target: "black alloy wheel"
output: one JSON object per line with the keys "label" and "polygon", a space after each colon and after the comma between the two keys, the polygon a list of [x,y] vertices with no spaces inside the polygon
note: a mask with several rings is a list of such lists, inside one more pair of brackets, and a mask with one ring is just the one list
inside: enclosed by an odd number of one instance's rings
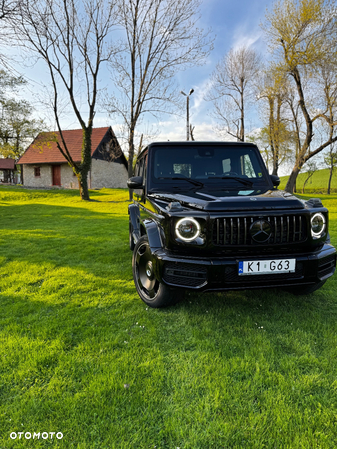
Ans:
{"label": "black alloy wheel", "polygon": [[155,308],[164,307],[172,305],[177,301],[175,291],[171,289],[156,278],[154,271],[152,254],[149,245],[147,236],[143,236],[137,242],[134,249],[132,262],[134,282],[138,293],[141,299],[149,306]]}

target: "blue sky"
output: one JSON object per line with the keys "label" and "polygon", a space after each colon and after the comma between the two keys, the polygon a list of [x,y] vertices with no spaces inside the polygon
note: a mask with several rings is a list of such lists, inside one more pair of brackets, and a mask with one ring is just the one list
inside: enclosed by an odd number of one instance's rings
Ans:
{"label": "blue sky", "polygon": [[[239,1],[209,0],[204,2],[201,9],[202,15],[200,25],[204,28],[211,27],[215,36],[214,49],[208,58],[207,63],[203,66],[188,70],[179,74],[177,78],[179,87],[187,93],[193,87],[194,92],[190,99],[190,121],[195,127],[195,139],[200,140],[215,140],[220,138],[215,133],[213,127],[214,123],[209,115],[212,105],[204,100],[204,96],[210,76],[219,60],[233,47],[239,47],[243,45],[249,45],[261,53],[263,57],[268,55],[260,24],[264,19],[266,9],[272,7],[273,1],[245,0]],[[173,117],[169,120],[167,119],[160,123],[160,133],[158,137],[164,140],[184,140],[186,135],[185,121],[180,118]],[[253,111],[249,118],[248,128],[254,128],[260,125],[257,111]]]}
{"label": "blue sky", "polygon": [[[190,99],[190,121],[195,127],[195,139],[200,140],[216,140],[220,138],[214,132],[212,119],[209,115],[212,105],[204,100],[204,96],[210,76],[219,60],[233,47],[238,47],[242,45],[251,45],[264,56],[268,56],[260,25],[264,17],[267,7],[271,8],[273,2],[268,0],[264,1],[252,0],[231,1],[225,0],[205,0],[201,7],[201,14],[200,27],[207,29],[212,27],[212,32],[215,36],[214,49],[209,56],[205,65],[184,71],[177,75],[177,88],[186,92],[193,88],[194,92]],[[37,65],[23,71],[32,82],[25,95],[32,100],[39,111],[38,115],[47,117],[48,124],[51,128],[55,127],[52,116],[52,111],[39,103],[39,93],[44,90],[41,83],[48,83],[48,77],[45,66],[40,63]],[[186,136],[185,102],[182,96],[182,117],[164,115],[159,122],[154,122],[152,128],[158,130],[154,140],[185,140]],[[102,108],[97,108],[94,127],[111,125],[118,135],[121,123],[116,118],[112,119]],[[78,123],[71,114],[66,113],[62,119],[62,124],[65,129],[79,128]],[[251,129],[260,126],[258,114],[253,111],[249,117],[247,127]],[[144,127],[149,128],[145,120]],[[104,78],[106,72],[101,72]],[[66,112],[71,108],[66,106]],[[108,81],[103,79],[103,83]]]}

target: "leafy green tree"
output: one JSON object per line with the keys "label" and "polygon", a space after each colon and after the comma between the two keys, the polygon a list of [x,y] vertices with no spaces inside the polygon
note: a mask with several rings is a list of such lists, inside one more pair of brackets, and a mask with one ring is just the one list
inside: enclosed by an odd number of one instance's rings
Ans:
{"label": "leafy green tree", "polygon": [[14,159],[18,158],[23,154],[25,147],[40,131],[44,129],[44,121],[32,118],[33,108],[27,101],[23,100],[19,101],[10,99],[0,103],[0,154],[4,157],[10,157]]}
{"label": "leafy green tree", "polygon": [[5,70],[0,70],[0,154],[4,157],[10,157],[16,159],[24,152],[25,147],[39,132],[45,128],[43,121],[32,118],[33,108],[27,101],[13,98],[15,92],[26,83],[22,77],[16,77],[9,74]]}
{"label": "leafy green tree", "polygon": [[272,163],[272,175],[278,175],[279,166],[283,163],[291,158],[293,152],[294,142],[294,136],[292,131],[289,126],[287,102],[289,87],[286,75],[272,65],[263,72],[260,83],[258,87],[258,99],[260,103],[260,109],[262,113],[262,118],[266,125],[261,130],[259,139],[263,141],[267,141],[269,144],[264,146],[269,154],[268,158]]}
{"label": "leafy green tree", "polygon": [[[336,82],[337,47],[337,27],[335,3],[328,0],[281,0],[274,4],[272,12],[267,12],[264,27],[270,46],[280,67],[288,76],[296,90],[297,100],[303,120],[303,134],[295,163],[285,189],[289,192],[293,191],[298,174],[306,162],[337,140],[335,133],[335,121],[337,99]],[[315,133],[315,126],[323,121],[328,125],[329,130],[324,141],[317,144],[313,141]],[[312,96],[313,89],[318,93]]]}

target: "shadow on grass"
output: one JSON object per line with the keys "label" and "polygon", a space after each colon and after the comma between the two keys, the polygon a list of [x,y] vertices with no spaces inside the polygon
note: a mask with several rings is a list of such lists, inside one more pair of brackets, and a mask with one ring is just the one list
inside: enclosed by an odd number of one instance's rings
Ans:
{"label": "shadow on grass", "polygon": [[[2,211],[0,243],[0,255],[4,257],[3,264],[18,261],[26,262],[28,268],[30,264],[48,265],[48,269],[59,267],[66,267],[77,268],[103,276],[111,276],[111,271],[115,264],[117,269],[123,258],[129,262],[130,256],[128,249],[128,225],[127,218],[113,210],[98,212],[79,207],[60,206],[30,203],[26,205],[6,205]],[[102,268],[105,263],[106,269]]]}

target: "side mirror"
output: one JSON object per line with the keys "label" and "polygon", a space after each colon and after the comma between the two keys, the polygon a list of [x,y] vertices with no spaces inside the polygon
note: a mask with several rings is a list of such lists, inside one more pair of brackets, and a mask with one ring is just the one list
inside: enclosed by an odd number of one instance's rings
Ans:
{"label": "side mirror", "polygon": [[127,184],[129,189],[143,189],[143,177],[141,176],[136,176],[128,179]]}
{"label": "side mirror", "polygon": [[274,187],[278,187],[280,183],[280,178],[278,176],[274,175],[270,175],[271,180]]}

